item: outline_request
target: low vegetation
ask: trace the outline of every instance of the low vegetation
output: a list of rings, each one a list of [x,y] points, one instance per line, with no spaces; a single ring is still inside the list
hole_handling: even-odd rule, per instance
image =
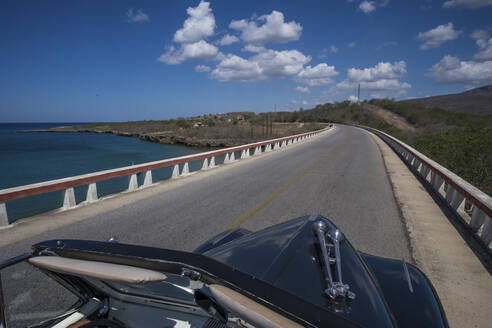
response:
[[[84,132],[109,133],[124,136],[138,137],[144,140],[168,144],[182,144],[190,146],[215,147],[223,147],[239,145],[274,138],[307,132],[322,128],[325,124],[314,122],[310,123],[296,122],[287,123],[279,122],[274,122],[266,116],[243,112],[243,113],[212,114],[187,118],[181,118],[169,120],[159,120],[107,123],[95,123],[61,127],[44,130],[31,130],[26,132]]]
[[[347,124],[358,124],[373,127],[391,134],[410,145],[471,183],[488,194],[492,195],[492,115],[478,115],[448,111],[437,108],[427,108],[407,102],[396,102],[392,100],[372,100],[360,105],[347,102],[319,105],[312,109],[293,112],[270,113],[276,121],[287,122],[299,121],[310,122],[333,122]],[[396,115],[415,129],[405,130],[396,127],[396,125],[367,109],[369,105],[376,106]]]

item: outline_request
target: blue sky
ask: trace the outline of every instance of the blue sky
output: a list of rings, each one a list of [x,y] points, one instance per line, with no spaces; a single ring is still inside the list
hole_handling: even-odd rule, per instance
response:
[[[0,58],[0,122],[62,122],[117,121],[171,118],[232,111],[269,111],[276,105],[279,111],[313,107],[317,104],[353,98],[360,82],[362,98],[383,97],[406,98],[460,92],[468,88],[492,83],[492,0],[418,0],[410,1],[382,0],[366,1],[352,0],[314,1],[237,1],[220,0],[211,2],[187,1],[3,1],[0,13],[0,27],[2,31]]]

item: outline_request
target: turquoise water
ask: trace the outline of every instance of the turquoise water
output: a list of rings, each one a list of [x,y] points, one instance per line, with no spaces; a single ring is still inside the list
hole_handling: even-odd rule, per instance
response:
[[[17,133],[18,130],[33,129],[40,129],[73,124],[69,123],[10,123],[0,125],[0,189],[7,188],[114,168],[191,154],[210,150],[210,149],[161,144],[142,141],[137,138],[117,136],[109,134],[81,133]],[[20,218],[57,208],[62,206],[63,191],[56,191],[46,194],[33,196],[7,202],[7,210],[10,223]],[[98,195],[101,196],[125,190],[128,186],[128,177],[121,177],[98,183]],[[153,171],[154,181],[170,178],[172,168],[163,168]],[[85,186],[80,186],[75,188],[77,202],[85,201]],[[191,162],[191,170],[200,169],[201,163]],[[139,175],[139,184],[142,184],[143,176]]]

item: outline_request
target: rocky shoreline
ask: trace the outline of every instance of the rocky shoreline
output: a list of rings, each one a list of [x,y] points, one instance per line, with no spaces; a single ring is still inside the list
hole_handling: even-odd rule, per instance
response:
[[[260,141],[266,138],[243,138],[239,139],[227,138],[201,138],[179,135],[172,131],[168,131],[160,133],[134,133],[111,130],[87,129],[68,127],[57,127],[50,129],[24,130],[16,131],[20,133],[43,133],[47,132],[54,133],[90,133],[111,134],[128,137],[136,137],[142,140],[146,141],[172,145],[176,144],[193,147],[231,147]],[[273,136],[272,138],[277,137],[281,137],[279,136]]]

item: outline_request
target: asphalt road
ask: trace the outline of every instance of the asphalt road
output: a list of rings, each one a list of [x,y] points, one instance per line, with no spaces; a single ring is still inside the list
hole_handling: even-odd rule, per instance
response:
[[[372,254],[411,261],[408,239],[392,190],[379,149],[374,140],[364,131],[351,127],[339,126],[334,133],[322,136],[300,145],[247,161],[244,165],[233,165],[228,169],[206,177],[196,182],[182,185],[169,191],[138,201],[73,224],[32,237],[0,248],[0,260],[24,252],[35,242],[48,239],[69,238],[103,240],[116,235],[121,242],[183,250],[192,250],[213,236],[231,226],[240,226],[255,231],[294,218],[318,212],[332,220],[338,226],[357,249]],[[22,275],[17,273],[18,283],[22,281]]]

